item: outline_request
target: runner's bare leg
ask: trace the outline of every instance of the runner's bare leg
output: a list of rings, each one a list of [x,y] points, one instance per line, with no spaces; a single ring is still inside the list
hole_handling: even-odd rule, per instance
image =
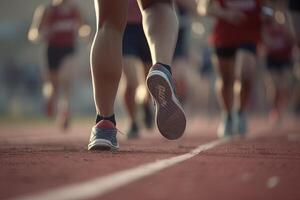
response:
[[[122,38],[126,23],[126,19],[128,3],[128,0],[95,0],[95,4],[97,19],[97,32],[95,36],[91,54],[91,63],[93,83],[94,93],[94,97],[97,113],[98,114],[104,117],[110,116],[114,114],[114,103],[122,71]]]
[[[242,51],[237,54],[237,58],[236,67],[239,71],[237,75],[238,79],[239,79],[240,87],[236,94],[237,94],[239,100],[237,105],[238,110],[242,111],[246,111],[251,96],[251,92],[253,80],[255,75],[256,61],[256,55],[250,52]]]
[[[219,103],[221,107],[223,112],[227,113],[231,113],[233,107],[234,101],[234,93],[233,88],[235,79],[234,70],[235,70],[234,66],[234,62],[233,58],[218,58],[218,62],[217,66],[218,76],[216,87],[216,89],[217,95],[219,99]]]
[[[124,67],[123,71],[125,76],[126,82],[124,94],[124,101],[127,111],[132,123],[137,121],[136,117],[137,111],[137,107],[135,99],[136,94],[136,90],[138,86],[139,83],[137,75],[137,68],[142,66],[136,66],[139,64],[139,60],[137,58],[129,56],[127,56],[123,59],[124,63]]]

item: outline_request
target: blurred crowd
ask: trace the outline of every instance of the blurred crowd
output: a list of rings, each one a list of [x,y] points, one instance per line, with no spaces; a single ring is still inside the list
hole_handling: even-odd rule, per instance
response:
[[[300,116],[300,80],[299,51],[288,0],[176,0],[175,5],[177,10],[180,26],[173,64],[173,73],[176,83],[177,93],[186,110],[187,116],[203,115],[209,117],[221,114],[220,134],[231,134],[230,121],[234,111],[238,115],[240,122],[239,132],[243,133],[247,127],[245,113],[263,115],[269,118],[272,123],[281,123],[286,115]],[[0,52],[4,52],[0,58],[0,117],[17,116],[21,117],[36,116],[61,117],[65,128],[71,115],[94,115],[90,71],[88,54],[96,23],[93,14],[93,1],[59,0],[49,1],[40,6],[41,1],[32,1],[32,5],[26,4],[28,12],[26,17],[11,19],[15,26],[22,24],[20,30],[16,28],[10,32],[10,18],[0,18],[0,23],[7,24],[0,29],[0,42],[4,41],[4,47],[0,47]],[[135,0],[129,0],[128,23],[123,40],[124,70],[118,102],[119,117],[128,117],[130,124],[127,137],[137,137],[139,128],[143,126],[150,128],[153,123],[153,106],[144,84],[145,76],[151,65],[151,56],[142,31],[141,18]],[[57,24],[56,19],[65,20],[65,23]],[[8,35],[16,30],[19,34]]]

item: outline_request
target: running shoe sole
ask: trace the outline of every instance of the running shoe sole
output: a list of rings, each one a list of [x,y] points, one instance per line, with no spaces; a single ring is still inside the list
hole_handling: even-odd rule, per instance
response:
[[[174,140],[180,138],[183,134],[186,127],[186,118],[183,109],[180,104],[175,95],[171,85],[168,78],[166,74],[158,70],[154,70],[149,72],[148,76],[146,81],[148,89],[151,95],[155,101],[156,109],[156,120],[157,126],[161,134],[165,137],[170,140]]]

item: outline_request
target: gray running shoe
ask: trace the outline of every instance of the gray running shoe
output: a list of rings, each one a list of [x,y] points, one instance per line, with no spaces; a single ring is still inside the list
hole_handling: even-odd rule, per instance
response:
[[[119,147],[116,136],[117,134],[117,130],[112,122],[108,120],[102,120],[96,124],[92,129],[90,139],[88,146],[88,150],[118,150]]]
[[[127,139],[135,139],[139,138],[139,129],[138,125],[134,122],[133,122],[130,127],[130,129],[127,134]]]
[[[177,98],[175,92],[175,86],[171,74],[162,64],[156,63],[150,70],[146,80],[147,86],[149,91],[155,102],[156,111],[155,113],[157,126],[161,134],[168,139],[172,140],[180,138],[183,134],[185,130],[186,126],[186,119],[184,111]]]

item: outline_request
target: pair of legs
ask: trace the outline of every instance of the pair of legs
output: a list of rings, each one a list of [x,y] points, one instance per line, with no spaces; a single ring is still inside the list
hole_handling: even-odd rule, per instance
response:
[[[228,123],[232,123],[232,114],[233,110],[237,110],[239,114],[243,114],[245,112],[249,99],[251,91],[251,87],[256,63],[256,57],[251,48],[251,51],[242,48],[234,50],[233,54],[226,49],[225,50],[223,49],[217,49],[217,67],[218,75],[216,87],[217,94],[219,98],[219,102],[223,112],[223,114],[226,118],[224,124],[228,119]],[[224,136],[233,134],[233,129],[231,124],[226,128],[226,124],[219,133],[220,135]],[[239,131],[242,135],[246,131],[246,127],[241,127]]]
[[[73,75],[73,69],[72,71],[73,63],[73,55],[72,54],[63,56],[60,61],[57,65],[49,67],[47,75],[47,80],[44,86],[44,94],[46,98],[47,102],[46,108],[47,116],[52,117],[57,113],[58,121],[63,129],[67,129],[69,124],[70,106],[70,99],[72,87]],[[53,63],[50,60],[49,64]]]
[[[276,60],[272,59],[268,59],[267,67],[269,71],[269,75],[271,83],[268,90],[270,92],[269,94],[271,102],[271,111],[269,116],[272,123],[277,124],[275,125],[280,125],[282,121],[284,112],[287,107],[289,101],[288,97],[290,97],[293,76],[292,67],[292,63],[289,61],[276,62]]]
[[[124,65],[123,72],[125,80],[124,82],[125,87],[123,92],[124,102],[128,115],[130,119],[130,126],[127,135],[128,139],[138,138],[139,134],[139,120],[137,119],[138,115],[137,116],[138,105],[140,105],[142,109],[144,114],[143,119],[146,128],[151,128],[153,119],[152,114],[152,107],[150,107],[150,97],[147,91],[145,82],[146,78],[151,66],[151,57],[150,52],[144,32],[142,26],[142,22],[138,23],[136,22],[134,23],[132,22],[127,24],[123,37],[123,63]]]
[[[130,118],[130,122],[131,126],[128,132],[128,138],[134,138],[138,136],[138,123],[137,114],[138,104],[140,104],[144,111],[144,122],[147,128],[151,128],[152,124],[152,112],[149,106],[152,105],[150,96],[146,89],[145,83],[146,77],[151,66],[151,64],[143,63],[139,58],[132,56],[124,56],[124,69],[123,69],[125,80],[124,97],[124,101],[127,112]]]
[[[94,92],[94,97],[97,113],[98,114],[104,117],[108,117],[114,115],[114,103],[122,71],[122,38],[126,23],[128,0],[118,1],[120,0],[95,0],[97,17],[97,31],[92,49],[91,56],[92,73]],[[144,1],[140,0],[139,5],[141,9],[143,18],[143,25],[150,49],[153,63],[159,62],[170,65],[172,61],[174,49],[177,37],[178,23],[173,5],[168,1]]]
[[[92,75],[93,79],[94,97],[97,113],[99,115],[106,117],[112,116],[114,113],[114,103],[122,70],[122,38],[126,23],[128,0],[95,0],[95,4],[97,16],[97,31],[92,49],[91,55]],[[171,1],[163,0],[159,1],[155,0],[140,0],[139,3],[143,18],[143,25],[146,37],[150,48],[152,60],[153,63],[158,62],[170,65],[172,61],[175,44],[177,39],[178,23],[173,5]]]
[[[117,150],[119,147],[116,136],[117,132],[114,116],[114,103],[122,70],[122,39],[126,22],[128,0],[97,0],[95,3],[97,13],[98,27],[91,53],[92,75],[93,80],[94,96],[97,113],[96,125],[92,129],[90,140],[88,146],[88,150]],[[155,117],[157,126],[161,134],[168,139],[176,139],[183,135],[186,125],[186,120],[184,112],[175,94],[174,87],[174,82],[172,78],[170,66],[173,57],[174,49],[177,40],[178,24],[175,11],[172,2],[168,0],[140,0],[139,5],[142,12],[143,20],[143,26],[150,50],[152,61],[154,64],[149,71],[146,81],[148,89],[154,100],[156,108]]]

